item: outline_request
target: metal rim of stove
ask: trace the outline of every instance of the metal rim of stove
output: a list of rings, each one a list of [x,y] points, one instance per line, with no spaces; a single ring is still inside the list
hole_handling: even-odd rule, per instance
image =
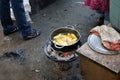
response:
[[[57,62],[70,62],[74,61],[79,57],[76,51],[75,54],[77,56],[75,56],[68,60],[58,60],[58,59],[54,57],[49,55],[50,54],[47,50],[47,47],[50,42],[48,39],[44,46],[44,51],[46,56],[50,59]]]

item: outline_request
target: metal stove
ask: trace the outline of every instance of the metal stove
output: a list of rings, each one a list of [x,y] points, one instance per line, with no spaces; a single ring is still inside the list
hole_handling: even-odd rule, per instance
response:
[[[60,69],[61,71],[65,71],[69,70],[72,66],[71,67],[71,62],[75,60],[79,57],[77,53],[76,54],[76,50],[71,51],[67,52],[58,51],[52,48],[51,46],[51,42],[49,41],[48,40],[44,47],[44,51],[46,56],[53,61],[55,61],[55,63],[56,67]]]

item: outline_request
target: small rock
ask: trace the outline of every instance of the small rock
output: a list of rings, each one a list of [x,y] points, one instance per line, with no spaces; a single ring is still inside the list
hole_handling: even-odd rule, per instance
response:
[[[38,73],[41,71],[39,69],[35,69],[35,72]]]
[[[11,37],[7,36],[5,38],[4,36],[4,41],[11,41],[13,39]]]

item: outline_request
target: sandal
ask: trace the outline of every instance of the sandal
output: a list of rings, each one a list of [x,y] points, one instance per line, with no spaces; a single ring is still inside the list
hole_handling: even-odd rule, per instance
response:
[[[6,36],[16,32],[19,30],[18,27],[15,27],[12,31],[8,31],[4,32],[5,37]]]
[[[24,38],[24,40],[28,40],[39,36],[41,32],[38,30],[33,29],[31,34]]]

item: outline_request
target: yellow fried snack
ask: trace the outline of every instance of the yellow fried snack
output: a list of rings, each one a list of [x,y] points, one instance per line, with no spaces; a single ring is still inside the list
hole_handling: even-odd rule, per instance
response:
[[[57,35],[53,38],[55,40],[53,42],[58,45],[65,46],[71,45],[77,42],[77,36],[76,38],[75,34],[72,33],[64,34],[61,33]]]

